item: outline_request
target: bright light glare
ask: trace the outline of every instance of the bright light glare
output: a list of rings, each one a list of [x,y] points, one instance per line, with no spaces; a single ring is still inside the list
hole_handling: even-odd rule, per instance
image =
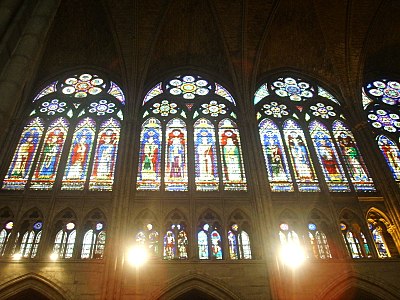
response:
[[[20,253],[15,253],[12,257],[13,260],[17,260],[15,261],[21,260],[22,256],[22,254]]]
[[[136,246],[129,249],[127,253],[127,259],[130,264],[136,266],[140,266],[144,264],[148,259],[148,254],[145,248],[145,247]]]
[[[292,243],[285,245],[282,246],[281,251],[281,259],[284,264],[288,266],[293,268],[297,268],[299,266],[304,262],[306,257],[305,253],[303,249],[300,245]]]
[[[52,261],[56,261],[58,258],[58,253],[53,252],[50,256],[50,258]]]

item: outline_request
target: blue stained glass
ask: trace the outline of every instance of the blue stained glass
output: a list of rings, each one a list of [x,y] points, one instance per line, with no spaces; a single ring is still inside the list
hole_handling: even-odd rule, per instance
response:
[[[232,231],[228,231],[228,238],[229,248],[230,258],[233,259],[239,259],[238,250],[238,245],[236,236]]]
[[[188,191],[187,159],[187,135],[185,122],[179,119],[173,119],[168,122],[166,130],[166,143],[167,151],[165,161],[165,189],[168,191]]]
[[[393,175],[395,180],[399,183],[400,183],[400,152],[398,146],[389,138],[383,135],[381,135],[377,137],[378,144],[381,151]]]
[[[206,119],[199,119],[194,125],[194,132],[195,158],[196,190],[201,191],[213,191],[218,190],[218,185],[219,181],[218,177],[217,160],[215,140],[215,131],[214,127],[210,121]]]
[[[333,133],[337,144],[344,159],[346,166],[351,178],[351,180],[356,191],[375,191],[375,188],[362,156],[357,146],[353,135],[346,125],[340,121],[335,121],[333,124]]]
[[[114,177],[115,165],[117,157],[118,146],[120,134],[120,124],[116,119],[111,118],[101,124],[99,133],[97,139],[97,144],[89,186],[90,190],[112,190],[112,188]]]
[[[69,124],[66,119],[62,118],[58,118],[50,125],[45,136],[45,140],[41,150],[38,162],[31,183],[31,189],[40,189],[47,190],[52,188],[56,175],[62,151],[64,146],[65,138],[67,134]]]
[[[310,158],[309,152],[306,141],[303,131],[299,125],[293,120],[290,119],[284,122],[283,130],[286,143],[289,149],[290,156],[291,162],[294,168],[294,172],[299,191],[304,192],[316,192],[320,191],[317,178],[312,164]]]
[[[350,191],[349,185],[340,162],[335,148],[329,133],[324,125],[317,121],[313,121],[309,126],[311,135],[317,154],[320,163],[323,170],[324,176],[330,191],[341,192],[339,191],[345,192]]]
[[[162,143],[161,124],[156,118],[150,118],[143,123],[142,127],[140,143],[139,163],[137,181],[137,190],[159,190],[161,182],[161,155]]]
[[[224,186],[224,190],[247,190],[246,179],[244,173],[244,168],[243,164],[239,132],[235,123],[229,119],[225,119],[220,121],[219,126],[219,141],[221,149],[221,157],[223,178]]]
[[[81,191],[83,189],[86,181],[88,165],[91,155],[95,131],[95,123],[91,118],[86,118],[78,124],[74,133],[65,171],[62,184],[62,189],[72,190],[76,189]]]
[[[282,140],[278,127],[270,120],[266,119],[259,123],[259,127],[260,139],[262,143],[264,156],[270,184],[272,191],[278,192],[289,191],[293,191],[293,186],[287,159]]]
[[[37,151],[39,143],[43,133],[43,122],[40,118],[36,118],[29,122],[25,127],[22,133],[17,147],[12,160],[8,171],[3,183],[3,189],[17,190],[24,189],[25,186],[28,180],[33,161]]]

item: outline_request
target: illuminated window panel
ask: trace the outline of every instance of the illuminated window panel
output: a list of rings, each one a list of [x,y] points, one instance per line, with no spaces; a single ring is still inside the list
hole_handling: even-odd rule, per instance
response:
[[[58,118],[48,127],[37,165],[32,178],[31,185],[31,189],[42,190],[48,190],[52,188],[54,183],[57,172],[60,159],[68,129],[69,124],[66,119],[62,118]]]
[[[11,221],[9,221],[5,223],[0,231],[0,256],[3,256],[5,252],[9,238],[10,238],[11,232],[14,226],[14,223]]]
[[[117,157],[118,146],[120,135],[120,123],[112,118],[101,124],[97,139],[97,143],[93,165],[92,171],[89,184],[89,190],[110,191],[111,192],[114,180],[115,165]]]
[[[165,169],[165,191],[188,191],[187,154],[187,134],[185,122],[179,119],[173,119],[166,125],[166,146]]]
[[[369,228],[371,232],[376,249],[380,258],[386,258],[391,257],[390,253],[386,244],[386,242],[382,233],[383,233],[382,227],[376,225],[372,223],[369,223]]]
[[[95,123],[91,118],[86,118],[78,123],[72,139],[72,142],[62,183],[61,189],[66,190],[83,190],[86,182],[88,167],[92,150],[95,133]]]
[[[320,188],[318,182],[312,163],[306,141],[303,131],[299,125],[293,120],[289,119],[284,124],[283,128],[284,138],[289,150],[289,155],[294,171],[296,181],[298,188],[300,192],[319,192]]]
[[[230,259],[236,260],[239,259],[250,259],[252,258],[251,253],[250,241],[248,233],[246,231],[240,230],[237,224],[233,224],[228,232],[228,240]]]
[[[323,124],[317,121],[312,121],[309,127],[312,140],[317,153],[318,158],[323,171],[324,177],[330,191],[335,192],[350,192],[350,187],[341,164],[336,150],[328,130],[326,128]]]
[[[188,240],[186,231],[183,224],[172,224],[167,231],[164,237],[164,244],[163,259],[167,260],[178,259],[188,259]]]
[[[220,121],[218,127],[220,148],[222,169],[224,190],[229,191],[243,191],[247,190],[247,186],[242,157],[241,147],[239,131],[235,123],[227,118]]]
[[[140,246],[143,246],[149,249],[149,253],[153,256],[158,256],[159,252],[158,243],[159,235],[158,231],[154,229],[153,225],[149,223],[141,230],[136,234],[136,244]]]
[[[343,158],[355,190],[359,192],[369,191],[374,192],[376,191],[373,181],[369,173],[362,156],[358,148],[353,135],[346,125],[340,121],[335,121],[333,124],[333,133],[337,145]]]
[[[217,191],[219,183],[217,159],[215,131],[214,127],[210,121],[206,119],[199,119],[194,125],[194,139],[195,157],[196,191]]]
[[[142,128],[140,142],[139,163],[137,181],[137,190],[144,190],[155,191],[160,190],[161,180],[161,165],[162,143],[162,134],[160,121],[154,118],[150,118],[143,123]]]
[[[21,135],[18,145],[16,149],[8,171],[6,176],[3,182],[3,189],[12,190],[20,190],[24,189],[29,177],[32,167],[33,163],[38,147],[40,141],[43,133],[43,122],[40,118],[36,118],[29,122],[25,127]]]
[[[75,224],[71,222],[71,223],[66,224],[63,229],[59,230],[57,234],[56,235],[53,248],[53,252],[52,253],[57,256],[57,258],[67,259],[72,258],[75,243],[76,237],[76,233]]]
[[[400,183],[400,152],[398,147],[394,141],[387,137],[383,135],[379,135],[377,138],[378,145],[392,173],[394,178],[399,185]]]
[[[259,132],[263,150],[270,186],[273,192],[292,192],[294,189],[288,165],[288,163],[280,132],[275,123],[268,119],[266,119],[259,123]]]

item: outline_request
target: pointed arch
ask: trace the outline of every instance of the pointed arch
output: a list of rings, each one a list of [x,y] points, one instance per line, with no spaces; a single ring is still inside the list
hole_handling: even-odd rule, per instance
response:
[[[160,256],[159,242],[160,238],[160,225],[157,220],[156,215],[149,209],[147,208],[139,213],[134,224],[134,236],[136,245],[146,247],[152,256]]]
[[[70,291],[62,289],[59,285],[44,277],[38,274],[34,273],[28,273],[8,281],[0,285],[0,299],[7,299],[27,290],[33,290],[43,295],[49,299],[60,300],[68,300],[73,299],[72,293]]]
[[[232,212],[228,220],[227,237],[228,242],[229,252],[230,259],[250,259],[253,257],[252,253],[251,244],[251,240],[252,230],[250,222],[250,219],[241,209],[237,209]]]
[[[216,279],[210,280],[207,276],[200,274],[187,274],[182,276],[175,278],[171,280],[164,286],[168,287],[163,289],[156,295],[154,295],[154,299],[164,300],[171,299],[175,299],[182,295],[194,289],[198,290],[207,295],[215,299],[221,300],[230,299],[235,300],[244,299],[239,292],[240,291],[233,290],[224,283]]]
[[[75,212],[70,208],[66,208],[58,213],[53,223],[55,224],[53,230],[54,243],[53,246],[52,255],[56,255],[58,259],[59,258],[64,259],[69,259],[73,257],[74,253],[75,244],[77,231],[77,220]]]
[[[96,208],[91,211],[85,216],[83,228],[84,232],[82,242],[80,258],[85,259],[102,259],[104,255],[105,246],[106,240],[106,235],[107,225],[106,218],[104,214],[100,209]]]
[[[164,234],[163,239],[163,258],[168,260],[173,259],[188,259],[188,252],[189,240],[188,225],[187,220],[184,214],[177,208],[170,212],[167,216],[165,220]]]
[[[400,295],[397,288],[393,286],[386,281],[384,282],[380,280],[376,276],[373,278],[354,272],[345,272],[331,279],[329,283],[324,287],[320,293],[316,295],[316,299],[336,300],[340,300],[342,296],[346,294],[347,291],[351,291],[353,289],[364,291],[371,295],[375,296],[377,300],[379,299],[392,300],[399,299]]]

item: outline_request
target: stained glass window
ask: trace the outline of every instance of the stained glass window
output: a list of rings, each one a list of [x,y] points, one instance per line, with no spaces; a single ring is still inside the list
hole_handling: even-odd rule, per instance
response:
[[[356,191],[375,191],[374,185],[371,177],[367,168],[365,164],[362,156],[357,146],[353,135],[346,125],[341,121],[335,121],[333,124],[333,134],[335,138],[336,143],[343,158],[348,171],[350,176],[350,178]]]
[[[274,122],[268,119],[264,119],[259,125],[260,138],[262,142],[264,157],[267,167],[268,177],[272,191],[293,191],[293,185],[288,165],[288,161],[279,129]]]
[[[116,83],[107,80],[102,76],[86,73],[76,73],[52,82],[40,91],[34,99],[30,116],[22,132],[8,171],[3,182],[3,189],[16,190],[22,190],[28,186],[32,189],[39,190],[49,190],[55,186],[59,171],[63,174],[58,185],[65,190],[112,190],[115,164],[119,139],[120,125],[119,120],[123,120],[123,111],[125,99],[121,89]],[[88,185],[88,171],[93,171]]]
[[[400,182],[400,151],[397,144],[391,139],[388,137],[384,135],[380,135],[377,137],[378,145],[392,173],[395,179],[399,184]]]
[[[27,220],[22,223],[21,229],[17,235],[16,247],[14,249],[14,255],[17,254],[24,258],[32,258],[36,257],[38,249],[39,244],[41,239],[43,223],[39,220],[40,221],[34,220],[37,218],[32,218],[31,220]],[[30,216],[38,216],[34,211]]]
[[[196,186],[196,190],[203,191],[214,190],[218,190],[219,183],[217,159],[216,147],[215,130],[213,124],[208,120],[203,118],[196,121],[194,125],[194,136],[195,154]]]
[[[318,158],[322,167],[324,176],[327,183],[330,191],[350,191],[350,188],[348,184],[334,144],[330,135],[328,131],[325,126],[321,123],[317,121],[310,122],[309,128],[313,143],[317,153]]]
[[[140,191],[189,191],[190,174],[194,174],[195,191],[245,191],[247,187],[240,142],[240,135],[236,122],[237,117],[234,98],[225,87],[196,75],[179,75],[168,79],[158,84],[147,93],[142,104],[142,125],[140,139],[140,150],[136,188]]]
[[[180,119],[173,119],[167,124],[166,133],[166,144],[165,173],[165,187],[167,191],[185,191],[188,189],[187,156],[187,135],[185,122]]]
[[[313,256],[318,259],[325,259],[332,258],[332,257],[328,242],[326,235],[321,230],[317,230],[317,226],[313,223],[310,223],[308,226],[309,231],[308,234],[311,247]]]
[[[215,259],[219,260],[223,258],[222,253],[222,240],[217,228],[208,224],[204,224],[201,229],[198,233],[198,239],[199,259]]]
[[[182,224],[172,224],[169,229],[166,233],[164,237],[164,247],[163,258],[167,260],[176,259],[188,259],[188,240],[184,225]]]
[[[8,171],[3,183],[3,189],[24,189],[28,180],[33,163],[33,161],[36,155],[39,143],[41,139],[43,132],[43,122],[40,118],[36,118],[31,121],[28,124],[23,130],[17,147],[15,151],[14,156],[11,163]]]
[[[332,94],[322,87],[301,78],[291,76],[273,77],[259,87],[254,96],[254,102],[260,137],[261,145],[263,149],[269,184],[273,192],[290,192],[294,191],[307,192],[319,192],[323,184],[318,178],[323,178],[330,192],[349,192],[353,190],[357,192],[375,191],[374,185],[351,132],[345,124],[345,120],[340,103]],[[350,148],[344,143],[351,143],[353,152],[349,155]],[[346,138],[339,138],[340,134],[345,134]],[[315,153],[319,163],[314,158]],[[366,176],[360,175],[362,171]],[[342,160],[346,162],[342,166]]]
[[[225,190],[246,190],[246,179],[244,173],[244,168],[242,159],[240,137],[239,132],[235,123],[228,119],[223,119],[219,124],[219,141],[221,148],[221,158],[224,187]]]
[[[284,135],[286,144],[289,150],[290,157],[294,171],[296,181],[298,185],[299,191],[318,191],[320,190],[318,182],[314,169],[312,161],[311,161],[306,139],[303,131],[299,125],[293,120],[289,119],[284,123],[283,130]]]
[[[250,240],[248,233],[244,230],[240,230],[238,224],[233,224],[228,232],[228,237],[227,235],[228,240],[229,248],[230,259],[251,259],[252,257],[251,253]]]
[[[94,139],[95,131],[95,123],[91,118],[86,118],[77,125],[74,133],[65,171],[63,180],[62,185],[62,189],[75,189],[82,190],[86,181],[87,171]]]
[[[144,226],[143,225],[143,229],[138,231],[136,235],[136,244],[139,245],[144,246],[148,248],[151,255],[156,256],[160,255],[159,254],[159,235],[158,231],[154,228],[153,224],[149,223]]]
[[[377,134],[376,139],[383,156],[396,182],[400,185],[400,154],[399,150],[400,122],[399,107],[400,109],[400,81],[387,78],[382,78],[370,82],[364,85],[362,92],[363,106],[368,121]]]
[[[49,127],[46,133],[43,145],[40,151],[38,162],[31,181],[31,189],[47,190],[52,188],[56,177],[61,156],[68,131],[69,123],[65,118],[58,118]]]
[[[120,124],[116,119],[111,118],[102,123],[98,134],[96,151],[89,184],[90,190],[98,190],[111,191],[114,180],[114,174],[120,135]]]
[[[76,236],[76,232],[75,223],[71,222],[65,224],[62,229],[59,230],[56,235],[55,238],[53,249],[53,254],[57,255],[58,258],[63,258],[67,259],[72,257],[75,243]]]
[[[7,221],[2,227],[0,231],[0,256],[3,256],[5,252],[9,238],[10,238],[11,232],[14,225],[15,224],[11,221]]]
[[[106,233],[103,222],[99,222],[94,224],[93,228],[87,230],[84,236],[83,241],[82,247],[81,258],[86,259],[99,259],[103,258],[105,246],[106,237]]]

